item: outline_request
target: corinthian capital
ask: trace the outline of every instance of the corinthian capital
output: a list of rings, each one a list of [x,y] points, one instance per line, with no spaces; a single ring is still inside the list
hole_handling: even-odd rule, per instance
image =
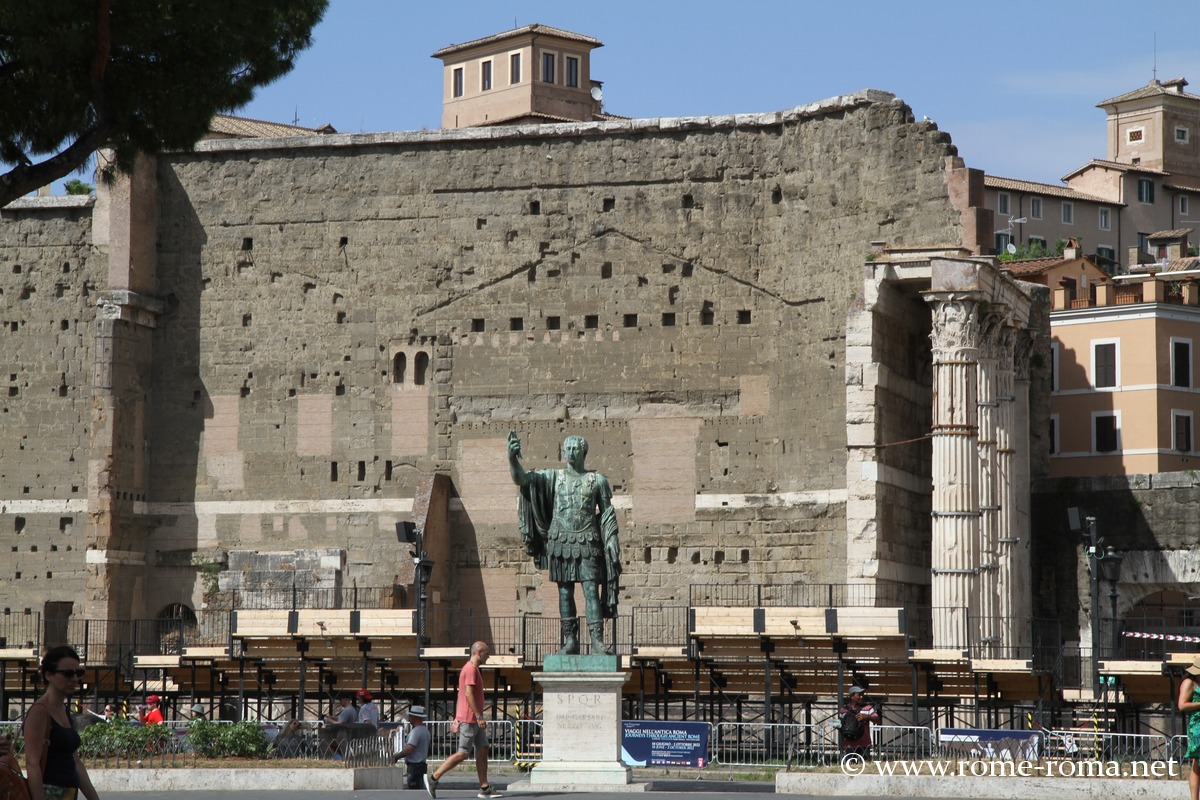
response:
[[[935,360],[951,358],[963,358],[973,360],[977,357],[982,334],[980,314],[981,304],[976,298],[931,293],[925,296],[932,306],[932,329],[930,337]]]

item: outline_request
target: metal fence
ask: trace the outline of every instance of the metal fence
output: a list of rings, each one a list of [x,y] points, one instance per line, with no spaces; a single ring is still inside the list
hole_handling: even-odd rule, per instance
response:
[[[694,584],[689,587],[689,606],[758,607],[905,607],[907,590],[899,585],[870,583],[846,584],[790,584],[778,586],[764,586],[757,584]]]
[[[1112,733],[1098,730],[1070,729],[1070,730],[1045,730],[1043,751],[1047,757],[1066,759],[1090,759],[1108,761],[1166,761],[1173,759],[1174,751],[1171,737],[1155,734]],[[1182,738],[1186,749],[1186,736]]]
[[[386,766],[393,764],[396,756],[402,749],[410,728],[407,724],[382,727],[377,736],[353,740],[345,747],[344,764],[351,767]],[[510,762],[528,754],[517,749],[518,727],[514,720],[496,720],[488,722],[486,729],[489,742],[489,762]],[[443,761],[457,751],[459,734],[450,732],[452,722],[448,720],[437,720],[424,723],[430,732],[429,761]],[[540,741],[540,721],[522,720],[523,742]]]
[[[306,588],[293,585],[252,590],[235,590],[231,593],[232,609],[260,610],[283,609],[291,610],[308,609],[370,609],[399,608],[403,606],[404,590],[403,586]]]
[[[23,613],[7,613],[0,616],[0,647],[17,648],[38,648],[42,638],[42,615],[37,612],[27,611]]]

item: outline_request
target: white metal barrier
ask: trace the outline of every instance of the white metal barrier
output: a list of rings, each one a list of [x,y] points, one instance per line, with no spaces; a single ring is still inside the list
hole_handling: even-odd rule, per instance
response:
[[[870,729],[872,745],[871,753],[873,758],[883,760],[906,760],[927,759],[935,757],[937,753],[933,732],[928,727],[920,726],[880,725],[872,724]]]
[[[1168,736],[1157,734],[1114,733],[1092,729],[1070,729],[1066,730],[1049,730],[1045,732],[1043,752],[1048,758],[1114,761],[1171,761],[1175,751]]]
[[[717,723],[710,734],[710,762],[714,765],[759,767],[811,763],[830,763],[836,760],[839,754],[837,731],[830,723],[810,724]]]

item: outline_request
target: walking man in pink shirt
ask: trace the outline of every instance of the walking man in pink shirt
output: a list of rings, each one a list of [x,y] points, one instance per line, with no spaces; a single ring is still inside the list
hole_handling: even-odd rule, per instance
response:
[[[487,662],[491,650],[485,642],[479,641],[472,644],[470,660],[460,670],[455,718],[459,734],[458,749],[443,762],[434,773],[424,775],[424,782],[429,796],[435,800],[438,782],[444,775],[470,756],[474,754],[480,787],[477,797],[484,799],[501,796],[488,782],[487,770],[488,742],[486,729],[487,721],[484,715],[484,695],[482,675],[479,667]]]

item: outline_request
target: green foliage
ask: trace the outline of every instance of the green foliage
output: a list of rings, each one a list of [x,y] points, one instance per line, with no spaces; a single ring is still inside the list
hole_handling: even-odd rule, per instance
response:
[[[220,750],[220,755],[226,757],[264,757],[269,751],[269,743],[261,727],[257,722],[247,721],[231,724],[219,724],[208,722],[218,728],[217,740]]]
[[[224,570],[224,565],[219,562],[200,562],[195,564],[201,579],[205,594],[209,595],[216,594],[219,590],[219,573]]]
[[[1026,260],[1053,257],[1061,257],[1064,253],[1069,241],[1060,238],[1055,244],[1053,251],[1037,240],[1018,247],[1015,253],[1002,252],[996,257],[1003,262]]]
[[[196,719],[189,724],[188,729],[187,739],[194,752],[201,757],[208,758],[218,758],[221,754],[219,729],[224,726],[210,720]]]
[[[167,752],[174,746],[176,737],[173,729],[163,725],[136,725],[121,719],[114,719],[107,722],[97,722],[90,725],[82,731],[80,752],[81,756],[130,757],[138,757],[144,754],[151,754]]]
[[[253,721],[230,724],[198,719],[189,724],[187,734],[181,740],[174,729],[165,725],[137,725],[120,719],[107,722],[97,722],[85,728],[81,735],[80,752],[82,756],[136,758],[146,755],[177,751],[181,749],[191,751],[203,758],[218,758],[239,757],[252,758],[265,757],[269,751],[269,743],[259,724]]]
[[[0,206],[74,171],[99,147],[113,148],[116,168],[128,172],[139,152],[188,149],[205,134],[213,114],[232,111],[251,100],[255,91],[290,71],[299,53],[311,44],[311,32],[325,12],[328,0],[207,0],[138,0],[134,2],[68,0],[40,3],[27,0],[0,0],[0,161],[14,166],[0,177]],[[35,165],[33,158],[51,156]]]
[[[64,188],[68,195],[88,195],[92,192],[93,186],[79,179],[72,179],[64,183]]]

